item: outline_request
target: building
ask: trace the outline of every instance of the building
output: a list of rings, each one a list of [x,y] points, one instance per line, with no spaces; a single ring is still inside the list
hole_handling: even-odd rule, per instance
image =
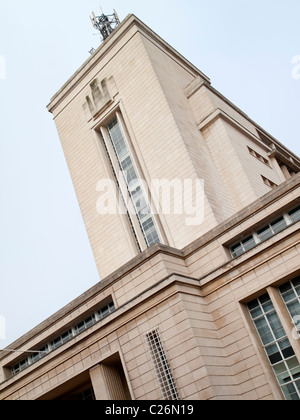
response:
[[[113,32],[51,100],[48,109],[53,115],[102,281],[8,347],[22,352],[0,352],[0,400],[28,399],[32,400],[79,399],[121,400],[300,399],[300,345],[298,327],[300,316],[300,232],[300,160],[215,89],[206,76],[133,15],[129,15]],[[105,203],[119,201],[119,210],[105,214]],[[154,180],[163,180],[158,189],[150,188]],[[191,198],[189,206],[185,208],[187,198]]]

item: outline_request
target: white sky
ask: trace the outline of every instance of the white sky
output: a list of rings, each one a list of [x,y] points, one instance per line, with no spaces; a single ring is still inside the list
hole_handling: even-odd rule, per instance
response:
[[[122,20],[129,13],[135,14],[201,70],[210,77],[213,85],[259,124],[295,153],[300,155],[299,131],[300,70],[294,66],[300,53],[300,0],[159,0],[146,1],[142,0],[54,0],[50,1],[32,0],[0,0],[0,233],[0,349],[31,329],[99,281],[97,272],[69,174],[52,117],[45,109],[51,97],[89,56],[90,47],[98,47],[100,40],[91,25],[89,15],[93,10],[100,15],[100,5],[108,15],[114,7]],[[3,330],[4,320],[6,325],[5,340]]]

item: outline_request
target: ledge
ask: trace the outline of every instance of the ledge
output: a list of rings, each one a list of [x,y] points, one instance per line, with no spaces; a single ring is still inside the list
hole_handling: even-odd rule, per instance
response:
[[[217,239],[238,225],[245,221],[251,216],[263,210],[270,205],[277,201],[282,197],[290,193],[300,186],[300,174],[298,174],[258,200],[209,232],[190,244],[182,250],[179,250],[163,244],[156,244],[134,258],[107,277],[40,324],[7,347],[17,349],[24,346],[30,340],[31,340],[47,328],[53,325],[68,314],[87,302],[101,292],[123,278],[126,275],[146,262],[158,255],[165,254],[183,260],[185,260],[200,249],[206,246],[211,242]],[[4,359],[9,353],[0,352],[0,360]]]

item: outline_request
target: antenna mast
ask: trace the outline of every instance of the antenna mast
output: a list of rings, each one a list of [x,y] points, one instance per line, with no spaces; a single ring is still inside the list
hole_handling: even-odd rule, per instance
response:
[[[111,15],[105,15],[103,12],[101,16],[96,16],[94,12],[92,12],[92,16],[90,16],[90,19],[94,28],[98,30],[100,32],[103,42],[109,36],[120,23],[120,21],[116,11],[114,9],[114,13]]]

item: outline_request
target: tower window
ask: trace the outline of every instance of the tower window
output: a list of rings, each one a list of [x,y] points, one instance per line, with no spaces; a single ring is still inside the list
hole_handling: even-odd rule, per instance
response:
[[[124,178],[128,193],[133,205],[140,228],[147,247],[149,247],[154,244],[161,242],[157,227],[155,221],[148,204],[146,195],[143,190],[141,178],[140,180],[132,155],[129,148],[127,145],[125,137],[122,132],[121,125],[116,117],[106,128],[118,162],[119,167]],[[114,175],[116,172],[114,169]]]

